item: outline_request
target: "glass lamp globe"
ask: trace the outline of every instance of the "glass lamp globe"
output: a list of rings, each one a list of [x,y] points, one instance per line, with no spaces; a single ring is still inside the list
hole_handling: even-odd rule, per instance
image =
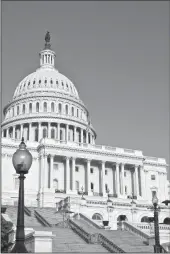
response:
[[[158,204],[158,199],[156,195],[155,194],[152,200],[152,202],[154,205]]]
[[[15,153],[14,153],[12,158],[12,162],[17,174],[22,174],[20,173],[27,174],[32,164],[32,156],[30,152],[26,149],[26,146],[24,142],[24,138],[22,138],[22,140],[19,146],[19,150],[18,148]]]

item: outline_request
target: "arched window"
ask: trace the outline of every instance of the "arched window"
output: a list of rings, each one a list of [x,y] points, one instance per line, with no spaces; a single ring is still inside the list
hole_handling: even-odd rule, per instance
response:
[[[77,108],[77,117],[79,117],[79,110]]]
[[[125,186],[125,194],[127,194],[127,186]]]
[[[74,116],[74,107],[72,107],[71,111],[72,109],[72,116]]]
[[[58,106],[59,108],[59,112],[61,115],[62,110],[62,106],[60,102]]]
[[[38,128],[36,128],[35,131],[35,139],[34,137],[35,141],[39,142],[38,141]]]
[[[32,103],[29,103],[29,113],[32,113]]]
[[[64,83],[62,81],[62,89],[64,89]]]
[[[37,102],[36,105],[36,112],[39,112],[39,102]]]
[[[43,106],[44,105],[43,107],[44,109],[44,112],[47,112],[47,102],[44,102]]]
[[[43,128],[43,138],[46,138],[47,136],[47,129],[45,128]]]
[[[55,139],[55,131],[53,127],[51,130],[51,139]]]
[[[12,118],[14,115],[14,108],[12,108]]]
[[[65,108],[66,114],[67,116],[68,114],[68,106],[67,104]]]
[[[91,191],[95,190],[94,189],[94,185],[95,184],[91,183]]]
[[[163,222],[165,224],[170,224],[170,218],[168,217],[166,217]]]
[[[23,104],[23,106],[22,113],[25,114],[25,104]]]
[[[17,115],[19,115],[19,106],[17,106]]]
[[[63,140],[63,132],[64,131],[60,130],[60,139],[58,140]]]
[[[103,218],[101,214],[97,213],[95,213],[92,217],[93,220],[99,220],[103,221]]]
[[[149,219],[148,216],[145,216],[141,218],[141,222],[145,222],[149,223]]]
[[[53,181],[53,188],[58,189],[58,181],[59,180],[55,179]]]
[[[54,112],[54,102],[52,102],[51,105],[51,112]]]
[[[105,184],[105,189],[106,193],[108,190],[108,186],[109,185]]]
[[[127,219],[126,215],[120,215],[117,217],[117,221],[120,221],[118,222],[123,221],[127,221]]]

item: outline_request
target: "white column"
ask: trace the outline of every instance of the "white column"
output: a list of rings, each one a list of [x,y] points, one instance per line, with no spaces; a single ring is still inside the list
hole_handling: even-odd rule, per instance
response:
[[[13,126],[13,139],[15,139],[15,126]]]
[[[53,188],[53,155],[50,155],[50,188]]]
[[[50,133],[51,135],[51,129],[50,122],[48,122],[48,138],[52,138],[51,137]]]
[[[7,128],[7,135],[6,135],[8,139],[9,137],[9,128]]]
[[[86,131],[86,142],[88,145],[88,131]]]
[[[66,177],[65,181],[66,193],[69,191],[70,191],[70,172],[69,161],[69,157],[66,157]]]
[[[20,129],[20,138],[24,137],[23,136],[23,124],[21,124]]]
[[[116,163],[116,190],[118,198],[120,194],[120,188],[119,175],[119,163]]]
[[[44,181],[43,183],[44,175],[44,157],[42,154],[40,157],[40,188],[42,189],[44,186]]]
[[[124,188],[124,163],[121,163],[121,193],[123,196],[125,191]]]
[[[144,191],[145,187],[144,182],[145,182],[144,169],[142,165],[140,167],[140,179],[141,193],[141,197],[143,198],[145,197],[144,193],[145,195]]]
[[[135,165],[135,193],[138,198],[139,195],[139,189],[138,176],[138,165]]]
[[[58,123],[57,126],[57,140],[60,141],[60,123]]]
[[[81,143],[83,143],[83,129],[81,127]]]
[[[105,161],[102,161],[101,164],[101,185],[102,189],[101,187],[102,191],[104,197],[106,195],[105,184]]]
[[[76,142],[76,126],[74,126],[74,142]]]
[[[72,157],[72,191],[75,191],[75,159],[76,158]]]
[[[90,193],[91,195],[91,191],[90,180],[90,162],[91,162],[88,158],[87,163],[87,188],[86,188],[89,196]]]
[[[66,142],[68,142],[68,131],[69,127],[67,123],[66,125]]]
[[[47,159],[47,155],[45,155],[44,157],[43,155],[44,165],[44,188],[48,188],[48,171],[49,173]]]

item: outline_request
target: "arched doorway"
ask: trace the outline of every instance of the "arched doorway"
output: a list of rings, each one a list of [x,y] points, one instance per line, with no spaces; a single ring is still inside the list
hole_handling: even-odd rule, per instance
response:
[[[127,217],[125,216],[127,215],[119,215],[117,218],[118,223],[119,222],[124,221],[128,221]]]
[[[165,224],[169,224],[170,226],[170,218],[168,217],[166,217],[163,222]]]
[[[149,219],[148,216],[145,216],[141,218],[141,222],[149,223]]]
[[[102,215],[98,213],[95,213],[92,217],[93,220],[102,221],[103,219]]]

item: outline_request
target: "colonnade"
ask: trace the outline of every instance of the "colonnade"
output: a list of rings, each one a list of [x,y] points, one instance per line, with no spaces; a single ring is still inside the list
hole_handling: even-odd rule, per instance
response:
[[[124,174],[125,163],[115,163],[111,162],[112,168],[112,173],[113,181],[112,179],[113,187],[113,193],[109,193],[115,197],[125,197]],[[40,158],[40,168],[42,169],[41,180],[40,184],[41,188],[45,187],[46,188],[53,188],[53,182],[54,178],[53,174],[54,172],[53,168],[54,162],[54,155],[48,155],[48,159],[42,155]],[[64,179],[64,189],[65,193],[76,192],[75,185],[75,176],[76,158],[72,157],[63,157],[63,162],[65,166]],[[132,179],[131,185],[131,189],[134,196],[139,197],[139,196],[144,197],[145,193],[144,192],[144,188],[142,180],[144,176],[143,166],[139,165],[131,165],[131,169],[129,169],[131,173]],[[99,186],[98,195],[103,196],[107,196],[105,186],[107,182],[105,175],[106,165],[106,161],[97,161],[98,165],[99,174],[99,178],[95,180],[95,184],[98,180]],[[89,195],[93,195],[91,188],[90,182],[91,182],[90,172],[91,164],[92,160],[86,159],[82,159],[84,166],[85,173],[84,186],[84,191]],[[44,157],[45,159],[45,165],[44,162]]]
[[[66,141],[71,141],[81,143],[86,143],[95,144],[95,138],[94,136],[89,130],[68,124],[44,122],[40,122],[36,123],[27,123],[14,126],[10,127],[6,129],[3,129],[2,133],[2,137],[17,139],[21,139],[23,135],[25,140],[34,141],[38,141],[42,138],[48,137],[49,138]]]

